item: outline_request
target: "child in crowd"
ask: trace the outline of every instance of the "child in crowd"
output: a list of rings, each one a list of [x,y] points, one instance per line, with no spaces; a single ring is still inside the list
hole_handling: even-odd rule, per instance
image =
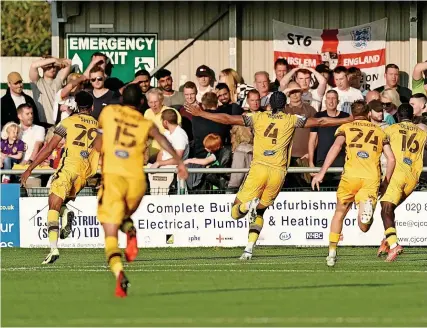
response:
[[[217,159],[219,150],[222,148],[222,140],[220,136],[216,134],[211,133],[206,136],[203,141],[203,146],[204,144],[205,149],[208,153],[206,158],[191,158],[184,161],[184,164],[196,164],[208,167],[212,167],[219,166],[219,162]]]
[[[23,157],[23,154],[25,150],[25,143],[21,140],[18,139],[18,135],[20,129],[18,124],[14,122],[8,122],[3,128],[1,132],[1,167],[5,169],[12,169],[14,164],[19,163]],[[11,178],[10,175],[3,175],[2,179],[2,183],[9,183]]]

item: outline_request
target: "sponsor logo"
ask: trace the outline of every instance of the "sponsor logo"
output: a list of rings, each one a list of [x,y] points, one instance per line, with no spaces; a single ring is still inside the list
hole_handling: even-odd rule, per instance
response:
[[[89,156],[89,152],[87,151],[81,151],[80,153],[81,157],[87,159]]]
[[[369,158],[369,154],[367,152],[363,151],[359,151],[358,153],[357,151],[357,156],[363,159],[365,159]]]
[[[357,30],[352,31],[351,34],[353,40],[352,43],[353,47],[360,50],[364,49],[368,46],[368,42],[371,41],[371,28],[372,27],[368,26]]]
[[[264,156],[272,156],[276,154],[276,151],[272,150],[267,150],[265,151],[264,152]]]
[[[166,234],[166,244],[174,244],[174,235],[172,234]]]
[[[223,241],[230,241],[234,239],[231,237],[223,237],[220,233],[219,236],[215,239],[220,243]]]
[[[200,236],[197,236],[193,235],[195,236],[190,236],[188,239],[191,244],[191,242],[200,241],[201,237],[200,239]]]
[[[291,239],[291,233],[283,232],[281,234],[280,232],[279,238],[280,240],[285,241]]]
[[[309,240],[319,240],[323,239],[323,232],[306,232],[306,239]]]
[[[405,157],[403,160],[404,163],[410,166],[411,166],[413,162],[412,161],[411,159]]]
[[[129,153],[127,151],[121,150],[117,150],[116,152],[115,150],[115,154],[117,157],[125,159],[129,157]]]

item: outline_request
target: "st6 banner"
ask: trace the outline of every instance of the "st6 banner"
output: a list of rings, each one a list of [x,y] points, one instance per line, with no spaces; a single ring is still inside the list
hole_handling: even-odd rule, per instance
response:
[[[387,25],[387,18],[369,23],[349,28],[337,29],[312,29],[295,26],[274,20],[273,23],[273,37],[274,61],[278,58],[285,58],[292,67],[307,66],[313,68],[322,63],[326,64],[332,71],[336,66],[357,67],[361,69],[364,78],[362,83],[365,89],[371,90],[384,85],[384,75],[386,58],[385,56]]]

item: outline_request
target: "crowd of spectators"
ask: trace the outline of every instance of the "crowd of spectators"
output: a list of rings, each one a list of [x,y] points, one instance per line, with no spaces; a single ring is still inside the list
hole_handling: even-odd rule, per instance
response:
[[[417,63],[412,74],[412,90],[399,84],[400,71],[396,64],[387,64],[384,74],[385,85],[372,91],[362,86],[363,74],[357,67],[346,68],[338,65],[333,71],[325,63],[315,67],[290,67],[285,59],[279,57],[274,64],[275,75],[272,80],[266,71],[255,72],[252,83],[246,83],[238,72],[230,68],[219,71],[218,78],[210,67],[202,65],[196,69],[194,79],[181,86],[176,85],[171,72],[163,67],[152,76],[145,69],[136,72],[133,80],[125,83],[111,76],[113,68],[108,57],[101,53],[94,53],[88,66],[83,73],[71,73],[71,60],[50,57],[46,57],[32,63],[29,73],[33,98],[23,92],[23,76],[18,72],[11,72],[8,76],[8,88],[5,96],[1,97],[1,148],[2,168],[8,168],[31,163],[52,134],[52,127],[73,113],[76,107],[74,96],[79,90],[88,89],[94,98],[93,117],[98,118],[105,105],[121,103],[121,94],[127,84],[138,84],[145,97],[139,108],[146,118],[152,120],[172,144],[189,167],[219,167],[248,168],[252,160],[253,142],[253,133],[250,128],[220,124],[200,117],[192,117],[185,109],[185,105],[198,103],[205,111],[235,115],[246,115],[252,112],[269,110],[269,100],[273,91],[283,91],[288,98],[283,112],[311,117],[345,117],[349,115],[351,105],[354,101],[364,99],[371,109],[370,120],[383,128],[397,122],[396,109],[403,103],[411,103],[420,128],[427,129],[427,62]],[[291,156],[290,166],[318,167],[322,165],[334,140],[335,127],[328,128],[299,129],[295,132]],[[188,189],[194,190],[219,188],[233,190],[239,187],[246,174],[191,174],[187,182]],[[176,164],[169,154],[161,150],[157,142],[149,140],[147,146],[146,165],[153,168],[172,167]],[[284,187],[306,187],[310,185],[311,174],[288,174]],[[151,185],[173,187],[174,175],[150,174],[149,178]],[[62,145],[44,165],[55,168],[62,151]],[[338,185],[339,174],[329,174],[328,179],[330,185]],[[335,161],[333,166],[342,167],[346,158],[343,152]],[[2,183],[11,182],[11,175],[2,175]],[[157,87],[151,86],[154,77]]]

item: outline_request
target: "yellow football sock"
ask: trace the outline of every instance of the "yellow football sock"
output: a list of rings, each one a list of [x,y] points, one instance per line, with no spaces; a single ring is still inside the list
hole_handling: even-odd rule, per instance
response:
[[[239,219],[243,218],[248,212],[248,209],[246,208],[246,204],[240,203],[242,204],[237,204],[233,205],[231,212],[231,214],[232,218],[236,220]]]
[[[47,218],[48,224],[48,235],[50,243],[51,249],[56,248],[57,248],[58,235],[59,229],[59,212],[55,210],[50,210],[49,209]]]
[[[255,244],[258,239],[258,238],[263,226],[264,220],[261,216],[258,215],[255,220],[250,226],[248,240],[249,243],[253,243]]]
[[[392,227],[390,227],[385,231],[385,235],[387,242],[391,249],[392,248],[395,246],[393,245],[397,243],[397,238],[396,229]]]
[[[329,237],[329,255],[331,256],[335,256],[336,254],[337,245],[339,241],[340,237],[340,234],[338,233],[330,232]]]
[[[122,222],[121,227],[120,225],[120,230],[125,233],[126,233],[131,230],[134,226],[133,220],[130,218],[125,218]]]
[[[116,277],[118,277],[120,272],[123,271],[123,267],[121,259],[121,252],[118,246],[118,237],[106,236],[105,239],[105,252],[108,264],[109,264],[110,268],[110,269]]]

